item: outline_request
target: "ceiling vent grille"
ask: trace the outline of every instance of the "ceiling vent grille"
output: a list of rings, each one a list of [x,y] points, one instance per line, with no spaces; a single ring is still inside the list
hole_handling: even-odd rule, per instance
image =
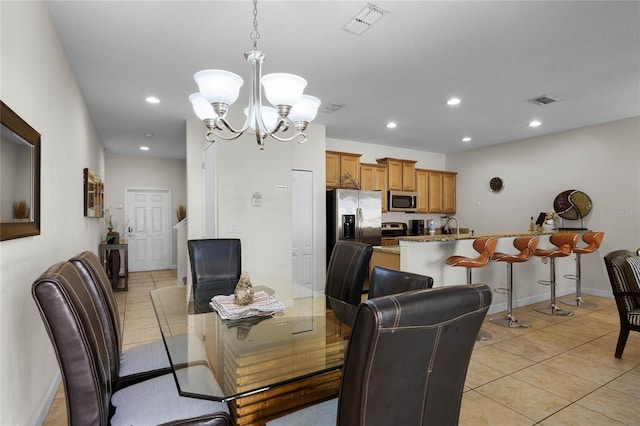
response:
[[[545,105],[556,102],[560,99],[558,99],[547,95],[543,95],[538,97],[530,99],[528,101],[538,105]]]
[[[320,112],[325,113],[332,113],[336,112],[345,106],[344,104],[332,103],[320,108]]]
[[[360,35],[386,14],[389,12],[370,3],[366,3],[368,4],[362,9],[342,27],[342,29],[353,34]]]

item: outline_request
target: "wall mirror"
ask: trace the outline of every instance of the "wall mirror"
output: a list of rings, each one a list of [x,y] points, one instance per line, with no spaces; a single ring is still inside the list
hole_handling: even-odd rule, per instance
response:
[[[40,185],[41,135],[5,104],[0,101],[0,120],[1,124],[0,153],[0,236],[2,241],[36,235],[40,235]]]

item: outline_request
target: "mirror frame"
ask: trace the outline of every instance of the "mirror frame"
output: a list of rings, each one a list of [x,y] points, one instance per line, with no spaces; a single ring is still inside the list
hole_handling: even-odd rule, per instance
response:
[[[4,102],[0,101],[0,122],[9,129],[17,134],[33,146],[33,172],[31,177],[33,184],[32,192],[33,196],[31,211],[33,215],[33,220],[28,222],[0,222],[0,241],[26,237],[40,235],[40,177],[41,155],[41,135],[5,104]]]

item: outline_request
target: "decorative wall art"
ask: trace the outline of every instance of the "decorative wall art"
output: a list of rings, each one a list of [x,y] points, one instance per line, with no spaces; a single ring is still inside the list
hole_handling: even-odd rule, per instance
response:
[[[85,168],[84,171],[84,216],[97,218],[102,217],[104,202],[104,184],[99,178],[91,169]]]

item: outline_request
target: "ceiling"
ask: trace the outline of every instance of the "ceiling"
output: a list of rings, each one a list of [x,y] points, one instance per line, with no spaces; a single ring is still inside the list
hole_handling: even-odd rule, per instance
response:
[[[325,124],[327,137],[447,154],[640,115],[640,2],[544,1],[372,1],[389,13],[360,36],[342,30],[343,25],[368,3],[361,1],[259,1],[258,8],[259,49],[266,53],[264,72],[289,72],[305,77],[309,83],[305,92],[321,99],[324,106],[333,103],[345,105],[335,113],[319,112],[314,123]],[[187,97],[198,90],[192,75],[201,69],[216,68],[232,71],[246,79],[238,103],[247,104],[249,68],[242,54],[253,46],[249,37],[253,20],[252,1],[51,1],[48,6],[102,142],[109,153],[184,159],[186,119],[195,117]],[[542,106],[526,101],[544,94],[560,101]],[[445,102],[454,95],[463,101],[453,108]],[[154,106],[144,101],[151,94],[162,101]],[[527,125],[535,118],[543,123],[535,129]],[[384,125],[394,120],[399,126],[391,131]],[[140,152],[140,145],[150,146],[150,152]],[[472,142],[460,141],[467,135]]]

